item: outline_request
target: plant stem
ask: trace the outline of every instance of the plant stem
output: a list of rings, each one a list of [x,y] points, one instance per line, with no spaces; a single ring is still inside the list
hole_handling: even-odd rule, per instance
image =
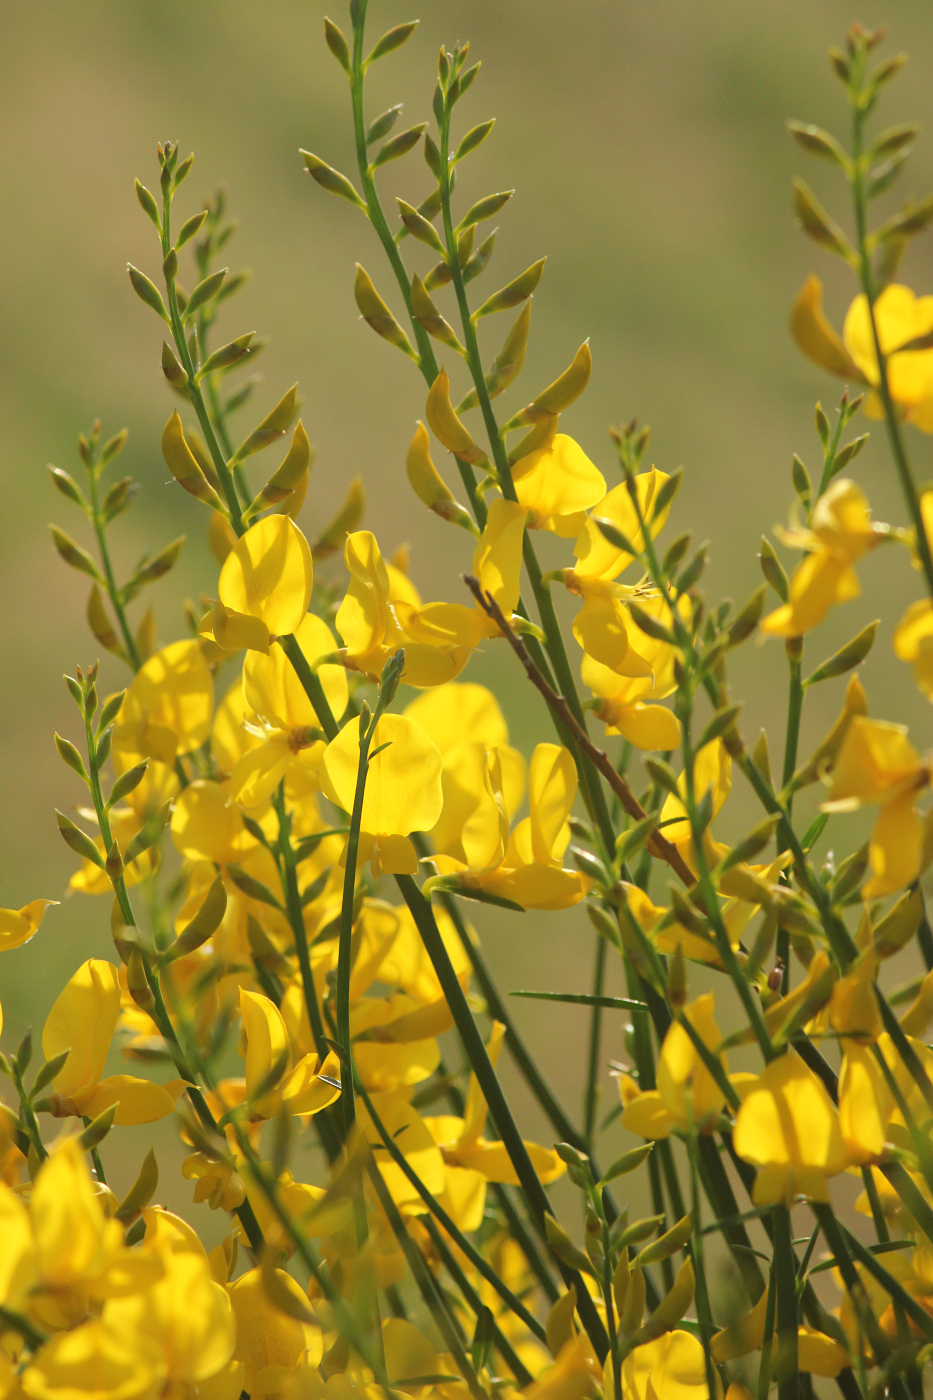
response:
[[[345,860],[344,884],[339,924],[336,1003],[337,1039],[341,1047],[341,1102],[345,1137],[349,1137],[355,1122],[354,1084],[350,1021],[350,991],[353,923],[360,831],[368,766],[368,755],[376,724],[375,719],[368,723],[364,732],[362,715],[359,722],[359,759]]]
[[[599,1068],[602,1022],[602,1009],[598,1004],[594,1004],[591,1011],[587,1078],[584,1103],[584,1134],[587,1146],[587,1151],[591,1153],[595,1144],[596,1124],[599,1099]],[[603,937],[597,937],[593,983],[593,996],[602,997],[605,979],[607,944]]]
[[[796,1269],[792,1240],[790,1212],[786,1205],[778,1205],[772,1214],[773,1234],[773,1265],[776,1283],[777,1349],[775,1368],[779,1400],[797,1400],[799,1385],[798,1358],[798,1307],[796,1289]]]
[[[859,263],[859,277],[867,305],[878,370],[878,393],[882,401],[890,448],[916,537],[916,547],[929,593],[933,598],[933,558],[923,519],[920,502],[903,439],[900,423],[891,393],[888,368],[888,358],[881,346],[875,309],[878,293],[871,261],[867,225],[867,202],[864,180],[863,157],[865,112],[862,102],[865,53],[852,60],[858,64],[852,95],[852,188]]]
[[[314,983],[300,893],[298,886],[295,856],[290,837],[290,821],[285,807],[284,788],[281,783],[272,799],[279,823],[279,848],[284,876],[287,913],[294,938],[309,1024],[318,1055],[323,1059],[329,1051]]]

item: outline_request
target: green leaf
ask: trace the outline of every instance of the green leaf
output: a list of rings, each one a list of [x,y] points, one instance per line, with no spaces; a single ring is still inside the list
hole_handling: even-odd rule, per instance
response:
[[[135,183],[135,191],[139,204],[161,235],[161,221],[157,201],[150,191],[136,178]]]
[[[794,179],[794,211],[801,228],[816,242],[854,266],[857,260],[855,252],[843,231],[828,215],[804,181]]]
[[[89,576],[101,585],[104,581],[91,555],[74,541],[64,531],[53,525],[50,529],[55,547],[62,559],[73,568]]]
[[[238,889],[248,897],[275,908],[282,910],[282,905],[276,896],[265,884],[249,874],[236,865],[230,864],[227,868],[228,873]]]
[[[396,104],[385,111],[370,124],[365,134],[365,141],[367,148],[387,135],[395,123],[402,111],[402,104]]]
[[[509,993],[510,996],[529,999],[559,1002],[569,1004],[625,1010],[646,1010],[646,1003],[636,1000],[627,998],[589,994],[578,994],[542,991],[518,990]]]
[[[847,172],[850,168],[850,162],[838,140],[829,133],[816,126],[791,120],[786,123],[788,130],[801,147],[809,153],[834,162]]]
[[[238,337],[210,354],[196,375],[198,380],[214,372],[229,369],[240,362],[250,351],[255,332],[249,332]]]
[[[441,237],[430,222],[412,206],[402,199],[398,197],[397,202],[401,219],[404,226],[408,233],[440,254],[446,257],[446,251]]]

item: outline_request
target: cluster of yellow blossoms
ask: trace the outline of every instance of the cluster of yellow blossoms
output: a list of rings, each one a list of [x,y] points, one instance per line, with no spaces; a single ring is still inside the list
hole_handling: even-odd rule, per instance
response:
[[[509,198],[491,194],[453,223],[455,169],[490,133],[487,121],[451,145],[451,116],[477,75],[465,45],[439,56],[435,137],[421,126],[390,136],[399,108],[361,126],[365,69],[404,43],[414,26],[390,29],[364,59],[365,0],[353,0],[351,41],[328,19],[325,37],[353,92],[360,186],[305,151],[313,180],[367,214],[400,281],[414,343],[361,267],[354,288],[364,321],[421,369],[428,396],[405,462],[413,492],[459,539],[466,586],[457,600],[424,602],[409,575],[407,549],[386,557],[363,521],[358,483],[335,519],[311,539],[298,523],[313,459],[293,388],[237,447],[231,432],[250,384],[225,396],[227,374],[258,352],[251,333],[208,351],[218,307],[235,284],[213,261],[231,234],[220,195],[171,234],[173,198],[191,166],[171,143],[159,147],[161,201],[139,184],[136,197],[159,233],[165,291],[131,267],[132,287],[167,328],[161,369],[180,402],[161,438],[172,477],[209,512],[217,585],[187,609],[188,635],[159,647],[151,612],[132,630],[126,606],[175,563],[177,540],[116,584],[106,529],[130,501],[130,478],[101,489],[126,434],[101,443],[99,424],[78,442],[87,483],[53,467],[53,484],[93,525],[98,558],[55,526],[60,557],[92,580],[87,619],[99,646],[131,667],[128,687],[105,696],[99,662],[66,678],[81,742],[56,734],[58,753],[84,791],[57,826],[78,860],[70,891],[110,899],[109,930],[50,1006],[35,1070],[31,1032],[0,1063],[11,1093],[0,1111],[0,1400],[452,1400],[744,1400],[806,1396],[812,1375],[834,1380],[845,1400],[921,1397],[933,1341],[933,947],[923,892],[933,854],[932,769],[900,725],[873,718],[857,674],[880,629],[875,622],[804,677],[803,651],[831,609],[858,596],[861,561],[886,542],[927,587],[890,634],[894,651],[933,699],[933,494],[914,485],[903,424],[933,430],[933,301],[893,282],[894,247],[933,219],[931,200],[866,234],[865,207],[895,176],[913,128],[891,128],[866,147],[863,123],[896,62],[868,67],[879,37],[855,25],[834,61],[856,114],[853,155],[820,129],[793,124],[795,138],[842,168],[856,197],[857,250],[800,183],[796,208],[805,230],[858,271],[863,283],[839,337],[824,315],[816,278],[797,297],[791,330],[812,359],[870,391],[816,417],[823,460],[818,484],[794,458],[795,517],[775,538],[804,557],[791,577],[763,539],[764,584],[741,609],[711,606],[698,589],[707,555],[684,534],[662,541],[681,476],[643,467],[647,430],[614,431],[622,482],[613,486],[559,423],[591,375],[587,345],[555,381],[500,425],[492,404],[522,369],[540,261],[470,311],[466,288],[493,254],[476,232]],[[588,1008],[591,1021],[582,1126],[576,1127],[529,1053],[464,911],[465,900],[519,913],[587,909],[566,935],[568,968],[595,937],[592,993],[527,989],[524,995]],[[754,636],[782,639],[788,660],[787,736],[779,782],[764,733],[749,751],[729,686],[728,653]],[[115,1128],[172,1117],[185,1152],[180,1171],[204,1234],[161,1203],[154,1150],[122,1197],[107,1181],[125,1172]],[[874,523],[861,487],[841,474],[865,443],[841,437],[861,406],[886,423],[910,521],[903,529]],[[515,747],[495,693],[463,675],[476,652],[494,647],[554,723],[554,741]],[[400,234],[390,232],[374,175],[420,143],[436,186],[418,209],[400,199]],[[806,691],[850,673],[838,719],[808,758],[798,753]],[[543,1142],[525,1139],[498,1074],[506,1055],[544,1114]],[[29,944],[54,900],[0,911],[0,952]],[[518,306],[518,317],[489,369],[479,356],[477,322]],[[600,1124],[603,1019],[616,1014],[612,1070],[621,1100]],[[845,839],[844,812],[878,808],[865,843],[840,860],[823,833]],[[763,820],[736,839],[729,796],[739,774],[763,807]],[[255,494],[245,464],[291,430],[285,458]],[[432,341],[466,362],[471,385],[457,408]],[[842,1220],[842,1174],[861,1181],[855,1212],[872,1221],[873,1244]],[[617,1203],[618,1183],[641,1168],[651,1214]],[[432,460],[432,436],[454,461],[470,508],[460,504]],[[402,234],[440,258],[422,277],[401,263]],[[535,532],[554,535],[565,565],[542,572]],[[601,1136],[618,1122],[626,1151],[600,1169]],[[199,282],[180,286],[178,251],[193,240]],[[459,333],[432,299],[453,283]],[[607,994],[609,965],[621,968],[628,996]],[[481,408],[489,453],[466,425]],[[138,1073],[107,1073],[115,1047]],[[805,826],[798,794],[821,793]],[[572,614],[567,650],[554,598]]]

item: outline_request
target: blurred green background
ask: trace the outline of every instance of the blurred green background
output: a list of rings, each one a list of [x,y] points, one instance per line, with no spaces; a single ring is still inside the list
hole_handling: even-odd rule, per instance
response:
[[[425,597],[464,600],[458,576],[469,562],[469,541],[425,512],[404,482],[404,454],[425,394],[418,372],[359,321],[351,292],[357,259],[396,305],[375,234],[355,210],[327,195],[302,172],[299,145],[352,172],[348,85],[322,42],[322,2],[40,0],[0,7],[0,149],[4,150],[0,230],[0,598],[0,904],[15,907],[39,895],[63,899],[33,943],[0,962],[6,1048],[44,1017],[61,984],[87,955],[111,956],[107,901],[63,897],[73,860],[56,833],[53,806],[71,809],[81,795],[51,746],[54,728],[78,738],[61,672],[96,655],[83,618],[87,589],[50,548],[49,519],[84,538],[82,523],[48,484],[47,460],[79,473],[74,437],[99,414],[106,434],[128,425],[131,441],[119,465],[142,482],[140,498],[112,532],[121,574],[143,550],[185,532],[190,537],[177,572],[154,593],[161,642],[183,635],[181,601],[214,591],[217,570],[204,541],[204,511],[167,480],[158,435],[173,404],[159,370],[160,326],[130,291],[127,259],[157,277],[160,261],[154,233],[133,197],[133,176],[157,187],[156,140],[171,137],[198,157],[179,201],[184,216],[222,181],[241,224],[229,258],[255,275],[224,315],[225,338],[249,328],[271,337],[259,393],[240,421],[244,433],[297,377],[317,460],[301,521],[309,535],[330,517],[355,474],[366,477],[368,520],[387,553],[408,540],[414,577]],[[499,117],[493,136],[463,171],[462,198],[514,187],[483,295],[547,252],[525,372],[507,402],[516,407],[561,371],[586,336],[596,361],[590,389],[564,420],[613,485],[618,478],[606,425],[636,416],[654,429],[648,458],[664,469],[688,468],[675,522],[712,541],[708,590],[742,601],[758,582],[757,540],[789,511],[791,451],[815,466],[814,399],[831,406],[841,389],[798,355],[786,330],[791,299],[810,269],[820,271],[837,325],[853,292],[846,277],[792,227],[789,178],[797,169],[848,223],[844,189],[833,170],[808,160],[785,135],[785,118],[805,118],[845,132],[846,108],[825,56],[853,16],[845,0],[657,0],[653,3],[449,0],[426,4],[415,39],[371,73],[367,115],[403,100],[405,125],[428,117],[437,46],[469,38],[484,68],[459,121]],[[921,749],[929,740],[929,711],[890,650],[890,629],[919,588],[903,551],[880,551],[860,566],[866,596],[836,612],[808,651],[818,661],[876,615],[884,620],[868,685],[875,713],[909,720]],[[584,920],[545,914],[502,919],[481,910],[478,922],[504,986],[586,987],[592,948]],[[885,99],[883,121],[930,120],[933,11],[919,0],[879,0],[865,22],[884,23],[913,60]],[[515,1013],[568,1102],[579,1105],[586,1013],[522,1002]],[[735,666],[735,695],[748,700],[746,734],[765,724],[779,753],[785,685],[781,646],[748,647]],[[516,740],[527,750],[550,730],[510,659],[493,647],[466,674],[495,681]],[[878,428],[855,470],[881,520],[905,520]],[[417,151],[379,177],[386,203],[425,195],[429,178]],[[802,745],[816,739],[840,702],[838,681],[809,703]],[[903,186],[924,195],[933,180],[933,144],[922,139]],[[419,12],[416,4],[372,0],[372,35]],[[912,248],[904,274],[921,292],[931,289],[930,241]],[[932,476],[929,440],[908,429],[917,477]],[[622,1053],[619,1023],[604,1033],[603,1060]],[[754,813],[739,791],[724,834]],[[568,561],[567,548],[547,539],[541,551],[552,565]],[[490,359],[506,329],[501,318],[484,332]],[[125,681],[112,657],[103,663],[108,686]],[[133,1157],[150,1130],[125,1133]],[[528,1107],[529,1130],[546,1132]],[[604,1109],[615,1092],[603,1078]]]

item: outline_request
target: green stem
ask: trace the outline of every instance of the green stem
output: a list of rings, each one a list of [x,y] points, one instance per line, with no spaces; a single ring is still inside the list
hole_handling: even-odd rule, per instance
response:
[[[506,1304],[540,1341],[546,1341],[546,1335],[543,1327],[506,1285],[494,1269],[474,1247],[439,1203],[424,1185],[382,1122],[363,1083],[357,1073],[356,1088],[388,1154],[414,1187],[430,1212],[481,1275],[495,1290]]]
[[[596,1124],[599,1099],[599,1066],[602,1024],[602,1007],[595,1003],[591,1010],[587,1080],[585,1094],[584,1133],[588,1151],[591,1152],[595,1142]],[[598,936],[597,941],[593,983],[593,997],[601,997],[604,989],[607,948],[606,940]]]
[[[603,1272],[602,1287],[612,1368],[613,1385],[612,1400],[622,1400],[622,1361],[621,1350],[619,1346],[612,1272],[612,1253],[609,1228],[604,1217],[602,1223]]]
[[[773,1265],[776,1281],[777,1349],[775,1370],[778,1386],[778,1400],[797,1400],[799,1387],[798,1356],[798,1305],[796,1289],[796,1263],[793,1250],[790,1211],[785,1205],[778,1205],[772,1214],[773,1232]]]
[[[485,1307],[449,1248],[433,1218],[429,1216],[422,1218],[434,1246],[443,1265],[466,1302],[478,1319]],[[520,1386],[531,1385],[533,1378],[493,1318],[492,1331],[495,1345]]]
[[[410,876],[397,875],[396,882],[411,913],[440,983],[473,1070],[532,1212],[542,1239],[546,1238],[543,1216],[551,1210],[549,1200],[538,1178],[488,1054],[436,924],[431,908]],[[580,1319],[601,1362],[606,1357],[607,1341],[605,1330],[579,1275],[561,1265],[560,1270],[568,1289],[572,1284],[576,1287]]]
[[[114,574],[99,503],[97,462],[91,462],[88,467],[88,473],[92,521],[105,578],[107,593],[119,626],[127,656],[134,671],[138,671],[143,663],[134,637],[129,625]]]
[[[465,1380],[474,1400],[488,1400],[466,1353],[453,1318],[420,1251],[408,1232],[392,1196],[383,1179],[377,1165],[371,1158],[368,1166],[369,1176],[378,1199],[405,1257],[420,1293],[449,1351]]]
[[[301,975],[304,1000],[317,1053],[323,1059],[329,1051],[314,983],[300,893],[298,886],[296,860],[290,837],[290,823],[285,804],[283,786],[281,785],[272,799],[279,825],[279,848],[283,870],[287,912],[293,936]]]
[[[862,54],[857,72],[858,82],[853,93],[852,151],[852,186],[861,286],[866,299],[877,363],[879,380],[877,389],[883,405],[889,445],[916,536],[916,546],[929,593],[933,597],[933,559],[923,520],[920,502],[904,443],[899,420],[890,389],[887,355],[882,350],[875,311],[878,296],[868,242],[867,219],[867,203],[864,180],[863,157],[865,111],[861,102],[864,59]]]
[[[695,1299],[701,1339],[703,1346],[707,1381],[710,1397],[718,1394],[717,1376],[710,1343],[714,1332],[714,1326],[705,1269],[704,1249],[698,1180],[697,1135],[691,1123],[691,1133],[687,1143],[691,1172],[693,1230],[690,1247],[695,1273]]]
[[[242,536],[245,530],[233,475],[218,441],[212,421],[196,378],[196,370],[191,357],[178,304],[175,282],[166,278],[166,289],[171,327],[177,352],[188,379],[187,393],[196,413],[222,487],[233,529],[238,536]],[[162,245],[163,259],[172,251],[170,228],[171,190],[169,185],[163,189]]]
[[[771,1381],[776,1299],[775,1274],[773,1268],[770,1273],[766,1303],[763,1340],[762,1344],[757,1393],[758,1400],[768,1400]]]
[[[49,1155],[42,1140],[40,1127],[31,1100],[25,1089],[19,1068],[14,1059],[10,1066],[12,1077],[20,1102],[22,1119],[40,1162],[46,1159]]]
[[[365,795],[369,750],[375,727],[375,721],[368,723],[364,731],[362,715],[359,721],[359,761],[345,859],[344,883],[339,925],[336,1001],[337,1040],[341,1047],[341,1100],[345,1137],[349,1137],[355,1123],[354,1084],[350,1020],[350,991],[354,906],[361,822]]]

